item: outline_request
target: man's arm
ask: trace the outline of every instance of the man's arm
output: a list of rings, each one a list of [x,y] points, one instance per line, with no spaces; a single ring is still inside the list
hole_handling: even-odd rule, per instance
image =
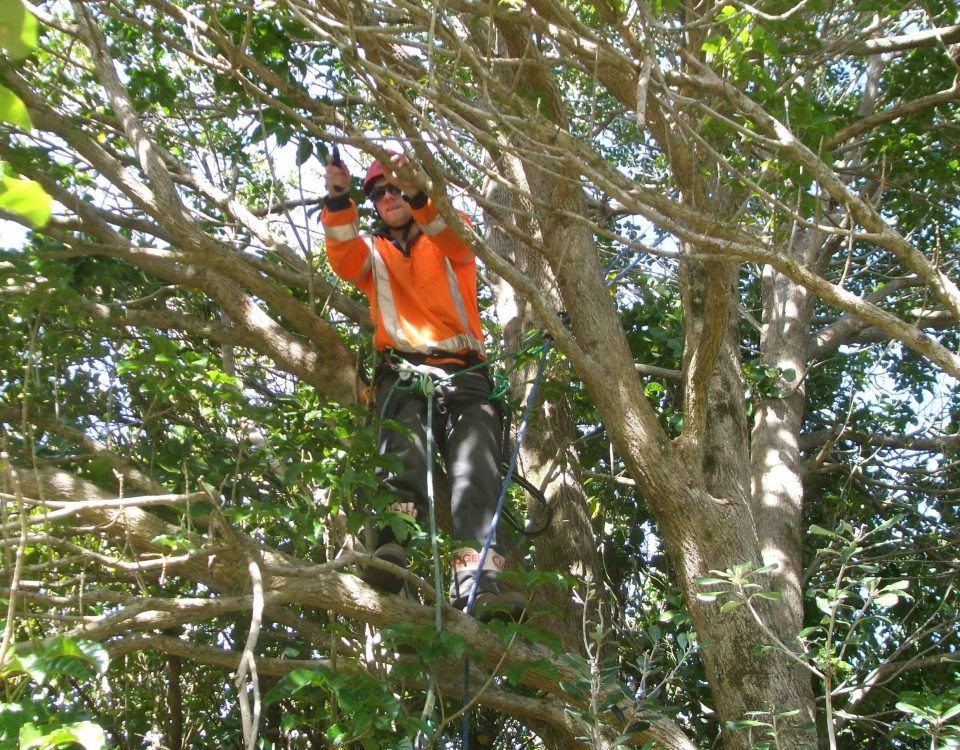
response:
[[[424,233],[435,241],[443,253],[454,263],[468,263],[474,261],[474,254],[470,247],[456,233],[439,214],[437,209],[432,200],[424,192],[419,192],[411,197],[404,196],[410,207],[414,220]]]
[[[355,204],[349,196],[350,175],[339,156],[338,150],[334,148],[326,170],[327,195],[324,199],[324,208],[321,215],[321,222],[324,228],[328,260],[334,272],[346,281],[362,287],[370,274],[370,249],[368,243],[359,236],[358,213]]]
[[[447,224],[439,214],[432,200],[411,182],[405,180],[394,171],[387,170],[387,178],[402,190],[404,200],[408,203],[414,220],[424,234],[431,237],[438,245],[443,253],[454,263],[468,263],[474,261],[474,254],[470,248]],[[410,167],[413,162],[407,154],[395,154],[391,158],[392,166]]]

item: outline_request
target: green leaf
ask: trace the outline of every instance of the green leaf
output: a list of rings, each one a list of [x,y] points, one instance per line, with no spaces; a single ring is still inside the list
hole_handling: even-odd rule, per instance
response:
[[[708,40],[701,45],[701,50],[709,55],[715,55],[721,50],[721,39],[716,37]]]
[[[696,580],[696,583],[701,586],[704,586],[720,584],[729,583],[729,581],[725,579],[714,578],[706,577],[701,577]]]
[[[524,571],[522,572],[512,572],[508,574],[503,574],[505,580],[515,580],[530,588],[536,588],[542,586],[553,586],[562,590],[568,590],[573,586],[573,581],[570,576],[560,572],[552,571]]]
[[[549,678],[555,680],[557,676],[557,672],[556,665],[551,661],[543,659],[528,662],[524,662],[508,668],[505,672],[505,676],[512,685],[519,685],[527,671],[532,670],[537,670],[549,676]]]
[[[922,709],[912,705],[904,701],[900,701],[895,704],[896,708],[904,713],[916,715],[927,713]]]
[[[952,706],[942,713],[940,717],[941,721],[947,721],[955,716],[960,715],[960,702]]]
[[[192,540],[183,536],[165,534],[154,537],[150,542],[154,544],[166,547],[173,551],[193,551],[197,548],[196,543]]]
[[[46,225],[52,213],[52,199],[39,184],[31,180],[3,176],[0,180],[0,209],[27,219],[35,229],[39,229]]]
[[[742,603],[737,601],[728,601],[723,604],[720,608],[720,613],[727,613],[732,611],[740,607]]]
[[[308,138],[302,138],[297,148],[296,163],[299,167],[309,160],[313,153],[313,142]]]
[[[0,120],[19,127],[24,130],[29,130],[33,127],[28,113],[26,107],[20,98],[6,87],[0,86]]]
[[[328,681],[325,670],[300,668],[292,671],[281,679],[273,688],[268,691],[264,697],[264,703],[268,705],[282,699],[288,698],[306,688],[326,685]]]
[[[109,654],[105,648],[99,643],[84,640],[72,641],[78,650],[87,661],[95,670],[97,674],[102,675],[106,674],[110,660]],[[71,639],[63,639],[68,641]]]
[[[900,601],[900,597],[894,593],[885,593],[875,598],[874,602],[878,606],[886,609],[894,606]]]
[[[85,750],[101,750],[106,747],[106,736],[104,731],[100,726],[89,721],[85,721],[52,728],[37,728],[33,723],[28,723],[21,728],[20,737],[20,744],[21,750],[30,750],[34,748],[55,748],[63,746],[68,746],[72,747],[78,744]]]
[[[38,24],[36,18],[26,10],[25,6],[18,0],[0,0],[0,48],[4,49],[10,57],[16,60],[24,58],[36,47],[38,35]]]
[[[754,594],[755,597],[774,601],[783,601],[783,596],[781,592],[769,591],[765,591]]]
[[[40,684],[47,683],[59,676],[64,675],[77,680],[85,680],[91,676],[92,671],[98,674],[105,674],[109,661],[109,656],[103,647],[96,643],[85,641],[77,641],[64,636],[58,636],[37,647],[36,651],[23,654],[15,665],[15,671],[22,671],[28,674],[32,680]]]
[[[901,581],[896,581],[884,587],[883,591],[904,591],[910,588],[910,581],[906,580],[899,580]]]
[[[755,720],[745,719],[746,720],[729,721],[725,722],[726,726],[731,729],[759,728],[760,727],[767,727],[771,726],[767,723]]]

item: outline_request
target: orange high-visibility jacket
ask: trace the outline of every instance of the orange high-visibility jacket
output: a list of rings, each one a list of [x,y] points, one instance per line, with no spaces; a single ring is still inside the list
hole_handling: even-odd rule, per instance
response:
[[[361,289],[370,300],[371,318],[375,326],[374,347],[380,351],[390,348],[403,352],[430,354],[438,352],[474,353],[483,359],[483,336],[477,303],[477,272],[475,255],[438,214],[434,203],[421,194],[409,203],[413,217],[421,232],[409,244],[406,254],[390,236],[376,234],[369,237],[359,235],[357,210],[353,200],[342,210],[323,209],[321,220],[326,234],[326,250],[331,267],[338,276]]]

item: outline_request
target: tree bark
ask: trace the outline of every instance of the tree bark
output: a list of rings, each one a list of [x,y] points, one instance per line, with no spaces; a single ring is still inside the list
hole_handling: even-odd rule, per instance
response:
[[[803,482],[799,436],[802,423],[806,389],[807,353],[810,347],[810,319],[811,299],[809,293],[768,267],[763,274],[763,327],[761,337],[761,361],[765,366],[795,373],[792,378],[780,377],[774,386],[782,393],[757,399],[752,434],[752,504],[765,564],[776,566],[772,579],[774,589],[784,595],[782,615],[777,630],[792,636],[799,632],[802,622],[802,577],[803,563],[801,552],[803,495]]]
[[[167,661],[168,696],[167,703],[168,712],[167,721],[167,747],[171,750],[183,750],[183,699],[181,682],[182,670],[182,659],[176,655],[168,655]]]
[[[520,470],[528,480],[540,488],[550,506],[552,518],[544,532],[535,538],[534,559],[537,570],[565,572],[581,583],[581,595],[585,594],[587,580],[596,597],[587,605],[594,611],[602,598],[599,583],[603,580],[582,482],[576,470],[577,458],[571,446],[577,434],[567,399],[546,399],[543,386],[534,395],[532,388],[538,362],[521,365],[512,375],[511,389],[517,402],[525,405],[532,396],[536,399],[528,427],[529,437],[520,446]],[[585,620],[583,608],[565,589],[545,585],[533,593],[531,609],[552,612],[538,618],[546,628],[559,636],[565,650],[584,655],[584,628],[595,619],[589,612]],[[502,321],[506,351],[519,352],[524,345],[524,340],[537,323],[526,302],[505,282],[499,280],[495,295],[498,317]],[[556,284],[546,263],[510,236],[495,227],[486,239],[488,244],[544,290],[556,289]],[[512,181],[549,186],[551,180],[544,174],[529,175],[515,159],[502,166]],[[521,217],[518,228],[527,234],[540,234],[540,220],[531,205],[516,214]],[[527,510],[532,528],[540,528],[548,519],[547,511],[534,498],[528,497]],[[510,199],[503,191],[493,196],[498,203],[508,203]],[[558,311],[562,303],[554,298]],[[515,414],[515,423],[523,415]]]

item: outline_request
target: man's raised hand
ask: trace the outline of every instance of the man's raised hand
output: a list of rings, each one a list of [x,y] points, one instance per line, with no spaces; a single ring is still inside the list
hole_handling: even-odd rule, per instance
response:
[[[342,195],[348,192],[351,184],[351,177],[349,172],[343,163],[339,153],[339,149],[335,145],[332,150],[326,169],[326,182],[327,194],[332,197]]]

